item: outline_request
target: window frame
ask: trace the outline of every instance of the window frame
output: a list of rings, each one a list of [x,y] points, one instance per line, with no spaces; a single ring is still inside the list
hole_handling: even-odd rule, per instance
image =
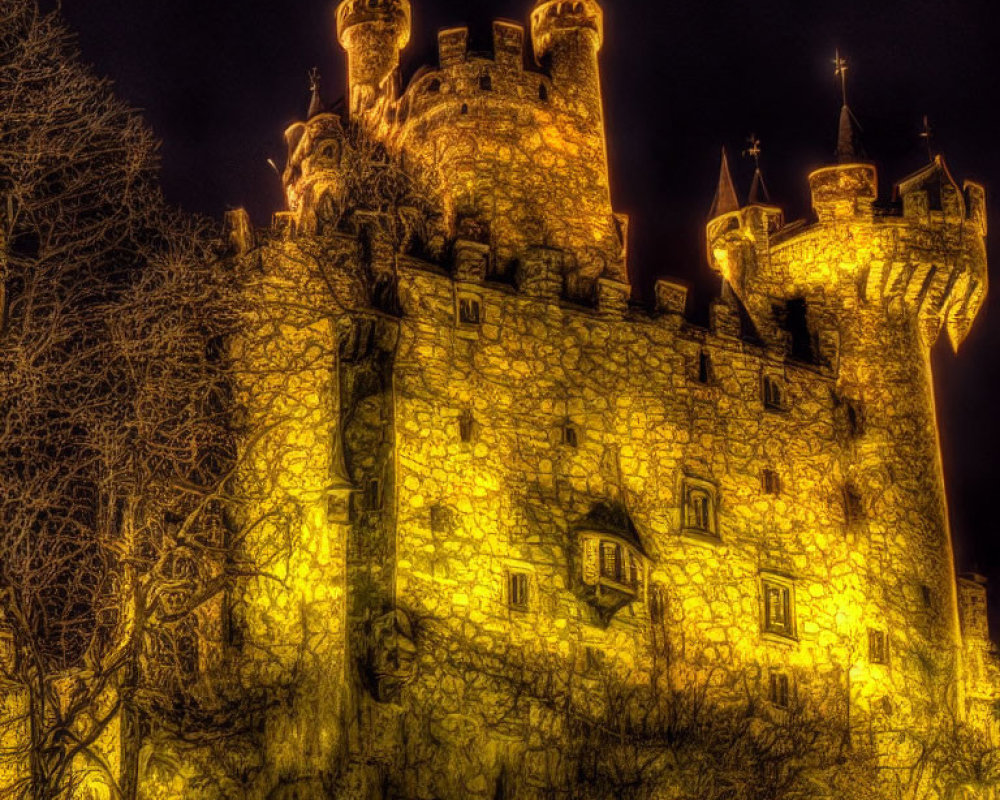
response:
[[[584,585],[609,588],[630,596],[637,600],[643,595],[644,588],[647,583],[646,576],[647,559],[636,546],[613,534],[597,531],[583,531],[581,535],[581,549],[582,553],[581,576]],[[610,573],[607,567],[606,553],[610,547],[613,552],[617,569]],[[596,558],[596,563],[590,563],[590,558]]]
[[[765,495],[776,496],[780,496],[783,488],[781,477],[777,470],[769,467],[761,470],[761,485],[762,491]]]
[[[768,700],[773,706],[780,709],[787,709],[790,707],[791,695],[791,681],[787,673],[779,670],[774,670],[769,673]]]
[[[890,656],[889,639],[887,631],[879,628],[868,628],[868,636],[869,654],[868,659],[870,664],[884,666],[888,666],[890,662]]]
[[[797,619],[795,601],[795,585],[793,580],[789,577],[769,572],[760,575],[761,592],[761,630],[763,635],[777,637],[784,640],[797,641]],[[772,606],[771,593],[774,591],[778,592],[784,609],[783,621],[779,624],[772,622]]]
[[[716,485],[706,480],[688,476],[682,480],[681,497],[681,533],[717,540],[721,539],[718,522],[718,491]],[[699,498],[703,506],[692,504],[695,497]]]
[[[764,410],[772,412],[786,412],[789,407],[786,383],[783,379],[773,374],[763,374],[761,381],[761,397]]]
[[[527,613],[530,609],[531,587],[529,572],[522,570],[508,569],[506,577],[506,592],[507,606],[509,610],[521,613]]]
[[[466,330],[478,330],[483,324],[485,315],[482,295],[477,293],[466,291],[460,291],[456,293],[455,316],[456,325],[461,329]],[[476,314],[475,321],[469,319],[465,319],[463,312],[463,303],[473,304],[469,307],[476,308]]]

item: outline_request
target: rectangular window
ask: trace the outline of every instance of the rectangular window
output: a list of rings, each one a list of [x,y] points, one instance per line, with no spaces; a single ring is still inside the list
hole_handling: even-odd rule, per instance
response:
[[[601,573],[602,577],[621,583],[623,582],[622,575],[622,548],[618,545],[612,542],[602,542],[600,547]]]
[[[475,433],[475,420],[471,411],[465,409],[462,413],[459,419],[459,428],[460,438],[463,443],[469,443],[473,441]]]
[[[782,386],[778,379],[770,376],[766,376],[763,381],[763,403],[765,408],[769,410],[784,410],[784,400]]]
[[[845,519],[848,524],[850,524],[861,521],[865,516],[863,503],[861,495],[858,489],[852,482],[847,482],[843,488],[843,500]]]
[[[577,448],[579,443],[579,436],[576,428],[572,423],[567,423],[563,426],[561,440],[563,445],[573,448]]]
[[[888,638],[886,632],[875,629],[869,629],[869,659],[872,664],[888,664],[889,657],[888,648]]]
[[[509,578],[508,593],[509,607],[514,610],[523,611],[527,611],[528,607],[528,574],[521,572],[509,572]]]
[[[648,611],[651,622],[658,624],[664,623],[665,617],[665,599],[663,589],[660,585],[650,586],[648,600]]]
[[[773,672],[770,674],[769,689],[769,699],[771,703],[780,708],[788,708],[790,699],[789,684],[789,679],[786,674],[778,672]]]
[[[790,637],[794,637],[794,619],[792,605],[793,596],[791,586],[773,581],[765,580],[763,584],[764,606],[764,631]]]
[[[762,489],[765,494],[774,495],[779,495],[781,490],[781,483],[777,472],[771,469],[764,469],[762,472]]]
[[[467,326],[477,326],[482,322],[481,303],[479,298],[473,295],[460,295],[458,301],[458,315],[460,324]]]

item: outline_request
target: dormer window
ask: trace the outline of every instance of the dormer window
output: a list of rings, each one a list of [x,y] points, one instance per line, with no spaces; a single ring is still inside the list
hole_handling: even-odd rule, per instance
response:
[[[684,480],[683,489],[682,527],[685,533],[694,533],[714,537],[718,536],[716,513],[716,499],[715,488],[710,482],[689,478]]]
[[[766,410],[777,411],[785,410],[785,400],[783,386],[780,380],[773,376],[765,376],[763,380],[762,393],[763,404]]]

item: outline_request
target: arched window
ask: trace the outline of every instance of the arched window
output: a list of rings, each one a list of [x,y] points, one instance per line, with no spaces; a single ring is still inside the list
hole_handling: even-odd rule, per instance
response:
[[[469,108],[467,104],[463,104],[461,107],[461,112],[459,112],[463,115],[467,115],[469,112]]]
[[[706,482],[690,479],[685,481],[683,495],[683,527],[684,531],[713,536],[717,536],[717,529],[714,487]]]
[[[484,73],[479,80],[480,89],[483,91],[492,91],[493,87],[491,75],[488,73]]]

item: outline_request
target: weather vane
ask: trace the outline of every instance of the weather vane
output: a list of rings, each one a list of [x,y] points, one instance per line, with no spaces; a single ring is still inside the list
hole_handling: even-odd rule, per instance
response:
[[[848,65],[846,59],[842,58],[838,48],[835,54],[835,58],[833,62],[835,66],[835,77],[840,78],[841,84],[843,105],[847,106],[846,80]]]
[[[927,150],[929,160],[934,161],[934,156],[932,146],[933,133],[930,125],[928,115],[923,115],[923,126],[920,134],[920,138],[923,139]]]
[[[755,168],[759,170],[760,166],[761,142],[757,136],[752,133],[747,140],[748,148],[743,152],[746,157],[752,158],[755,164]]]

